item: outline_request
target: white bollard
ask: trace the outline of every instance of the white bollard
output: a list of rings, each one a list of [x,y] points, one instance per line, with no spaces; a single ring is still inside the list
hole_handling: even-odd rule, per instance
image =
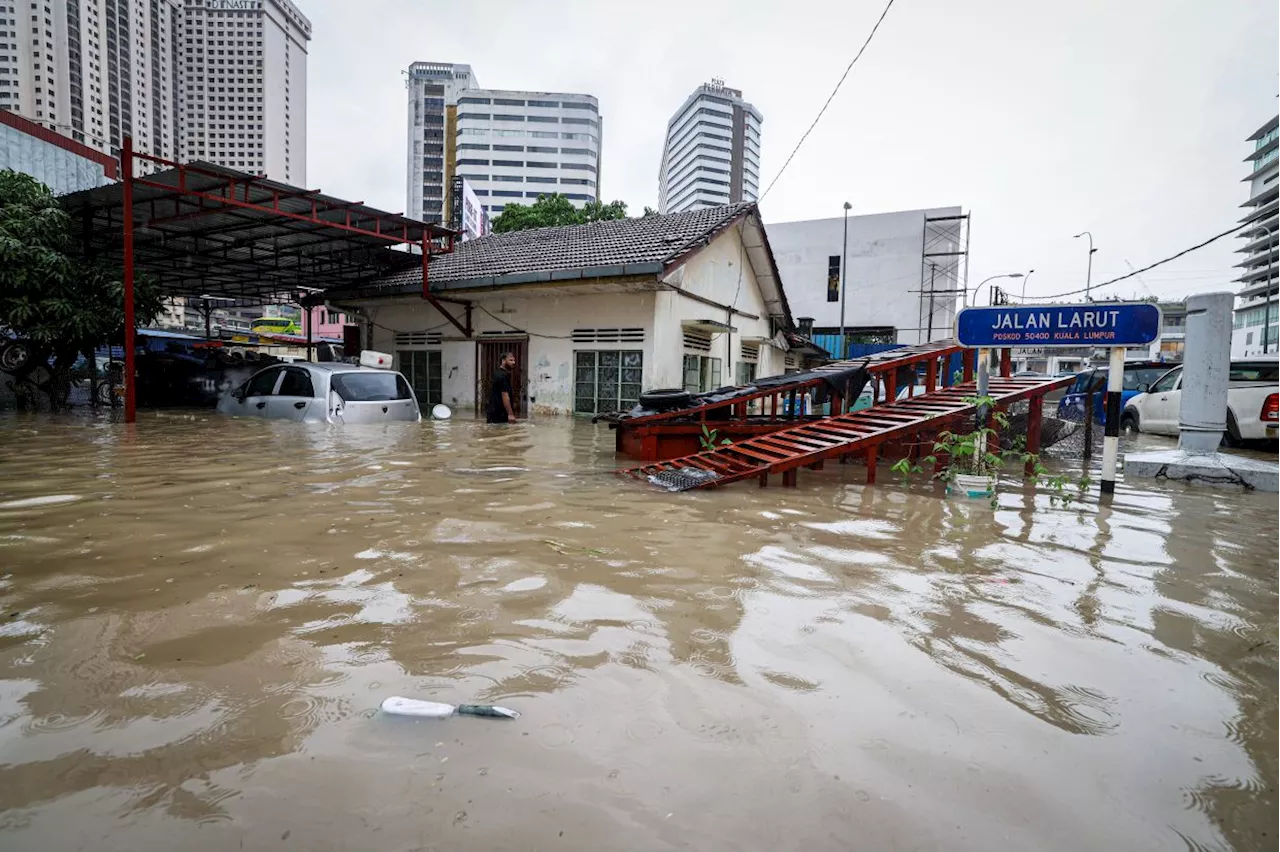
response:
[[[1121,416],[1121,405],[1125,356],[1125,347],[1111,347],[1107,389],[1104,399],[1104,441],[1100,490],[1104,494],[1114,493],[1115,488],[1119,441],[1119,427]]]
[[[1181,382],[1180,423],[1180,447],[1188,453],[1215,453],[1227,425],[1227,404],[1234,295],[1228,291],[1189,296],[1186,301],[1187,309],[1183,374]]]

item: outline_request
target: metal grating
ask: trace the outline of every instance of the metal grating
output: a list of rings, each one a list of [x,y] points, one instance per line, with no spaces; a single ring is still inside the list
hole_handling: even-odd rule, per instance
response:
[[[662,470],[648,476],[648,482],[666,490],[674,492],[689,490],[708,485],[719,479],[719,473],[695,467],[683,467],[672,470]]]

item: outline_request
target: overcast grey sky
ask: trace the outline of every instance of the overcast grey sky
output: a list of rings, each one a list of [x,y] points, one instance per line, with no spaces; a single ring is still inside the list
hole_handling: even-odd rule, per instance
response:
[[[1228,228],[1244,213],[1247,137],[1277,111],[1280,21],[1275,0],[1080,0],[1070,3],[1023,0],[897,0],[879,33],[804,146],[761,205],[766,223],[836,216],[847,198],[855,214],[959,204],[972,213],[971,285],[990,275],[1035,268],[1027,294],[1051,294],[1084,286],[1086,246],[1071,235],[1087,229],[1095,235],[1095,284],[1180,250]],[[314,24],[308,64],[308,182],[312,187],[395,211],[405,209],[406,96],[401,72],[414,60],[470,63],[484,87],[589,93],[598,97],[604,122],[601,187],[605,200],[623,199],[634,214],[655,203],[665,122],[698,83],[720,76],[764,113],[762,187],[770,183],[883,9],[883,0],[612,3],[588,0],[517,2],[394,0],[295,0]],[[1104,293],[1174,296],[1233,286],[1236,240],[1230,238]]]

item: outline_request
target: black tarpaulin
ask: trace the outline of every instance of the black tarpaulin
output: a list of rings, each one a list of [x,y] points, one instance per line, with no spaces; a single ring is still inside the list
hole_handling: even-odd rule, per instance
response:
[[[832,394],[847,394],[846,401],[851,401],[859,395],[871,378],[865,361],[860,365],[838,370],[815,370],[763,378],[743,387],[725,387],[692,396],[690,403],[682,410],[692,413],[706,406],[721,403],[776,388],[783,388],[820,379],[823,383],[813,389],[812,401],[815,406],[825,404]],[[638,405],[625,414],[626,418],[635,418],[660,413],[656,410],[644,408]],[[713,413],[719,419],[729,419],[731,411],[726,407]]]

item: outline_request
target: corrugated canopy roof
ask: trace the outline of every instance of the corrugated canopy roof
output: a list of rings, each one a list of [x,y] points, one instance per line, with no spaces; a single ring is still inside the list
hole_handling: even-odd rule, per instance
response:
[[[421,279],[421,255],[391,246],[448,238],[449,230],[352,202],[205,162],[197,162],[136,178],[133,184],[134,270],[157,278],[166,292],[175,295],[207,294],[262,301],[303,288],[352,287],[409,269]],[[84,254],[123,263],[124,184],[120,183],[66,195],[59,200],[71,216]]]

